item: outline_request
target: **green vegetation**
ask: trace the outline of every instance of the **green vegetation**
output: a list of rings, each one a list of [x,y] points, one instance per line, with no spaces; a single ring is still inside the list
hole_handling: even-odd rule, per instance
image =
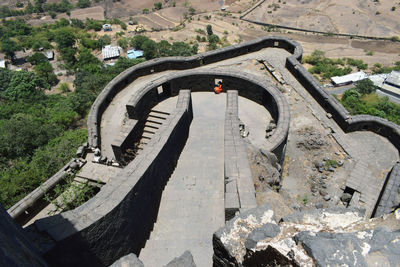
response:
[[[396,61],[393,67],[385,67],[381,65],[383,64],[378,63],[374,64],[373,69],[372,67],[372,71],[374,74],[387,73],[388,73],[394,70],[399,71],[400,71],[400,61]]]
[[[324,79],[328,79],[334,76],[340,76],[348,74],[352,72],[351,66],[358,65],[356,66],[364,68],[365,66],[363,63],[356,60],[350,59],[334,59],[326,58],[324,52],[319,50],[315,50],[310,56],[305,56],[303,59],[303,63],[307,63],[313,66],[307,71],[313,74],[318,74]],[[346,68],[346,62],[348,66]]]
[[[88,182],[82,183],[73,182],[73,177],[74,176],[70,175],[64,178],[65,184],[57,184],[54,189],[54,194],[50,195],[51,194],[45,194],[45,200],[53,204],[56,209],[52,212],[62,212],[74,209],[84,203],[96,194],[98,190],[93,186],[91,186]]]
[[[35,0],[33,6],[30,0],[24,9],[17,9],[15,10],[11,9],[7,6],[0,6],[0,18],[2,18],[14,16],[18,16],[28,14],[48,12],[53,18],[53,14],[59,13],[68,12],[74,7],[68,0],[63,0],[58,3],[46,3],[46,0]],[[23,3],[17,3],[17,7],[21,8],[24,6]],[[90,7],[90,0],[83,0],[84,1],[88,2]],[[77,7],[81,7],[79,3],[81,0],[79,0]]]
[[[190,56],[196,54],[198,49],[198,44],[196,43],[192,46],[189,45],[183,42],[173,42],[171,45],[168,41],[164,40],[156,42],[143,35],[137,35],[130,39],[130,45],[135,48],[143,50],[146,59],[150,59],[159,57],[176,56]]]
[[[384,118],[397,124],[400,124],[400,106],[389,101],[388,97],[381,97],[374,93],[376,89],[371,80],[367,79],[362,81],[357,82],[355,89],[352,89],[345,92],[342,97],[341,102],[346,109],[353,115],[360,114],[367,114],[376,116]]]
[[[207,33],[209,36],[213,34],[212,26],[209,24],[206,26]]]
[[[338,166],[338,162],[335,160],[330,160],[332,159],[328,160],[325,162],[325,167],[328,168],[332,167],[333,166]]]
[[[50,25],[32,27],[19,18],[15,20],[3,20],[0,24],[0,48],[13,61],[16,52],[23,49],[37,51],[44,49],[58,49],[58,66],[66,70],[67,75],[74,75],[73,92],[67,83],[60,83],[58,87],[62,94],[46,95],[45,91],[58,84],[58,78],[55,74],[52,66],[41,52],[34,52],[26,59],[33,65],[33,71],[11,71],[0,68],[0,201],[7,209],[14,204],[54,174],[74,156],[77,147],[87,140],[87,130],[83,128],[89,110],[93,102],[107,83],[124,70],[145,60],[120,58],[114,66],[106,66],[93,55],[93,50],[98,50],[112,42],[109,35],[99,36],[95,33],[88,33],[88,30],[101,30],[103,23],[126,25],[118,19],[99,21],[88,19],[84,21],[72,19],[71,23],[65,19],[61,19]],[[116,41],[122,47],[132,46],[143,50],[146,59],[168,56],[189,56],[197,53],[198,43],[191,45],[181,42],[170,43],[165,41],[156,42],[142,35],[137,35],[133,38],[123,37]],[[84,188],[77,191],[85,191]]]
[[[154,9],[156,10],[158,10],[162,9],[162,3],[161,2],[158,2],[154,3]]]

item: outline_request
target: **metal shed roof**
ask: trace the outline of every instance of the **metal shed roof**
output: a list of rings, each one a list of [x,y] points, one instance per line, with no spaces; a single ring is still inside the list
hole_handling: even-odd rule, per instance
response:
[[[362,71],[354,73],[342,76],[336,76],[331,78],[332,82],[339,85],[342,84],[346,84],[356,82],[367,78],[368,76]]]
[[[108,45],[102,48],[102,59],[104,60],[119,57],[120,55],[120,47],[116,46],[112,46]]]

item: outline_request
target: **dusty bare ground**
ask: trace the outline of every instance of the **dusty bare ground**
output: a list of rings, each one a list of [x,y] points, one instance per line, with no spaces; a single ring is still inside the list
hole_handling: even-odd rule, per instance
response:
[[[246,18],[263,22],[319,31],[332,32],[385,37],[400,35],[400,20],[398,19],[400,14],[399,2],[395,0],[376,1],[370,0],[356,0],[352,1],[344,0],[305,0],[307,1],[291,0],[282,1],[274,0],[267,0],[261,5],[249,14]],[[396,7],[396,9],[392,11],[392,7]]]
[[[95,7],[90,7],[88,8],[71,10],[71,15],[69,16],[68,17],[66,13],[57,14],[57,17],[53,20],[49,15],[45,16],[41,16],[39,19],[35,18],[28,20],[28,23],[34,26],[39,26],[45,24],[50,24],[62,18],[71,19],[71,18],[83,20],[83,21],[87,18],[98,20],[104,20],[104,8],[101,6],[93,6]]]

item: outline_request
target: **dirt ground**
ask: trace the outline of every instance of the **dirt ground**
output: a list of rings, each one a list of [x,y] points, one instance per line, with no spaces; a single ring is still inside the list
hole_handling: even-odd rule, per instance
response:
[[[246,16],[246,18],[263,22],[319,31],[332,32],[336,32],[352,34],[385,37],[396,36],[400,36],[400,10],[399,1],[393,0],[378,1],[370,0],[356,0],[352,1],[344,0],[304,0],[306,1],[292,0],[281,1],[273,0],[266,0],[263,4]],[[391,11],[394,6],[395,10]]]

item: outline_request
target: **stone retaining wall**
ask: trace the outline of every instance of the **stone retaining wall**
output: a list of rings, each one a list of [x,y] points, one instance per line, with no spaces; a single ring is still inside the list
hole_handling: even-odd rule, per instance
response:
[[[282,144],[286,143],[289,127],[289,121],[290,117],[289,106],[281,92],[271,84],[264,80],[250,74],[236,71],[232,71],[229,69],[220,68],[217,70],[197,69],[191,70],[187,70],[168,75],[137,88],[141,92],[132,96],[127,105],[128,114],[133,119],[137,119],[144,115],[143,111],[148,109],[146,102],[155,98],[154,94],[158,87],[168,88],[167,95],[172,96],[178,94],[181,88],[189,89],[193,92],[204,91],[215,86],[215,80],[219,79],[223,81],[223,85],[224,91],[231,90],[237,90],[239,95],[247,98],[265,107],[270,113],[277,124],[274,134],[265,141],[265,148],[273,152],[282,153],[279,149],[283,148]]]
[[[51,191],[56,185],[62,181],[70,166],[74,159],[69,162],[55,174],[50,178],[44,182],[41,186],[37,188],[33,191],[10,208],[9,207],[8,212],[16,221],[16,222],[22,225],[26,223],[33,215],[31,214],[36,214],[42,210],[48,203],[48,202],[43,199],[45,194]]]
[[[52,240],[52,244],[42,250],[43,255],[49,264],[56,266],[80,266],[109,265],[122,256],[132,252],[138,255],[148,238],[156,219],[163,189],[175,167],[176,163],[188,137],[189,128],[192,118],[192,113],[190,91],[186,90],[181,90],[176,108],[157,132],[141,153],[129,164],[125,167],[121,174],[105,185],[97,195],[81,206],[73,210],[54,216],[38,220],[29,228],[44,240]]]
[[[254,185],[252,177],[247,152],[247,147],[240,133],[239,126],[240,123],[238,115],[238,91],[234,90],[227,90],[227,105],[225,114],[224,137],[224,165],[225,187],[225,219],[229,220],[234,217],[236,211],[242,210],[243,211],[257,206]]]
[[[388,139],[396,148],[400,153],[400,126],[385,119],[369,115],[361,115],[351,116],[349,112],[332,96],[324,89],[321,85],[301,64],[295,56],[287,57],[286,66],[302,85],[325,110],[332,115],[332,117],[336,122],[345,132],[362,131],[371,131]],[[385,207],[388,205],[388,201],[395,200],[388,197],[383,198],[377,201],[375,209],[377,212],[374,216],[379,216],[383,210],[388,211]],[[388,185],[398,184],[398,177],[395,175],[390,175],[382,188],[382,193],[387,191],[386,196],[394,190],[398,190],[398,186],[396,189],[390,188],[386,189],[387,184]]]
[[[184,70],[193,68],[223,60],[243,55],[269,47],[273,47],[282,48],[293,54],[294,57],[301,60],[303,50],[297,42],[285,37],[268,37],[260,38],[241,44],[223,48],[189,57],[171,57],[151,60],[137,65],[130,68],[121,73],[108,84],[99,95],[92,106],[89,114],[87,123],[88,127],[88,138],[89,146],[94,147],[100,147],[100,126],[102,114],[115,96],[119,92],[132,82],[139,77],[168,70]]]
[[[399,203],[400,173],[400,162],[394,165],[391,171],[388,175],[384,186],[382,191],[379,197],[377,205],[373,215],[373,217],[377,217],[393,212],[394,208],[399,207]]]

